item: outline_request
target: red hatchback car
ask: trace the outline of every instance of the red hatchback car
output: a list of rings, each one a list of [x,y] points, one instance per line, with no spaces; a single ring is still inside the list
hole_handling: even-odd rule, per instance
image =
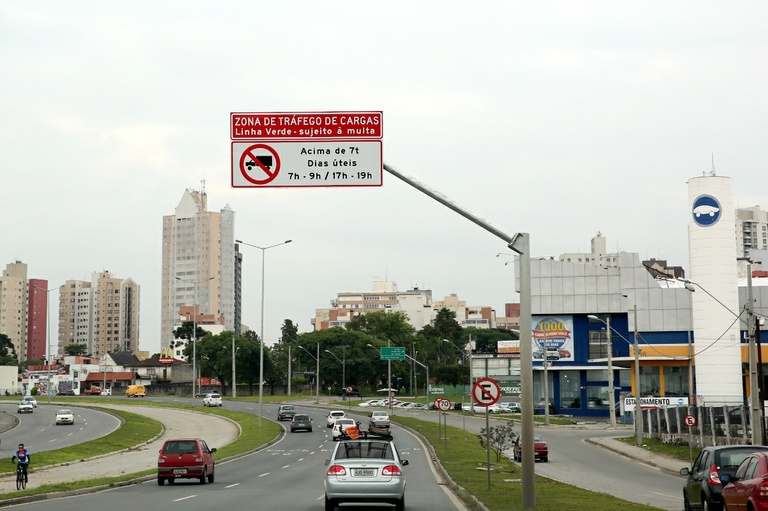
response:
[[[536,435],[533,437],[534,443],[534,454],[535,460],[537,459],[543,462],[548,462],[548,446],[546,441],[540,436]],[[522,453],[521,436],[518,436],[513,447],[513,455],[514,461],[522,462]]]
[[[744,459],[738,467],[734,475],[724,474],[720,476],[721,481],[724,486],[722,490],[722,500],[727,511],[745,510],[762,511],[768,511],[768,452],[763,451],[751,454]]]
[[[186,478],[199,479],[200,484],[213,483],[215,472],[215,462],[212,454],[218,450],[214,448],[209,448],[204,440],[195,438],[167,440],[159,451],[158,466],[158,485],[163,486],[166,480],[171,484],[177,479]]]

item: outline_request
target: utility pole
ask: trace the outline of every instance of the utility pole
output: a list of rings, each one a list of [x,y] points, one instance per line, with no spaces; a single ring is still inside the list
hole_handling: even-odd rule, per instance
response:
[[[757,372],[757,358],[755,336],[755,329],[754,304],[752,284],[752,265],[750,260],[747,264],[747,314],[749,349],[749,371],[750,393],[750,411],[751,437],[752,445],[762,445],[761,418],[761,408],[759,402]]]

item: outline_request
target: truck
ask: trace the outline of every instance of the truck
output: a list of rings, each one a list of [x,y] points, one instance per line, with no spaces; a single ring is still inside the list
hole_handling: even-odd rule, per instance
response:
[[[101,395],[101,388],[97,386],[93,386],[91,387],[83,390],[82,393],[86,395]]]

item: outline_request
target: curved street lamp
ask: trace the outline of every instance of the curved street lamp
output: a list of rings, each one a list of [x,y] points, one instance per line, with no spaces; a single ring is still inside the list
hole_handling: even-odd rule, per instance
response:
[[[293,242],[290,239],[283,242],[264,247],[259,246],[247,243],[240,240],[235,240],[237,243],[254,248],[260,249],[262,253],[261,291],[261,314],[260,337],[260,355],[259,378],[259,413],[258,426],[262,427],[263,403],[263,390],[264,378],[263,374],[264,356],[264,295],[265,253],[268,249],[287,244]]]

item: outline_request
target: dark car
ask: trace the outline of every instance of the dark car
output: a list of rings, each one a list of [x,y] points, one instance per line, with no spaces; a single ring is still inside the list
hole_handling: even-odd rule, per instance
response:
[[[290,420],[296,415],[295,409],[293,405],[281,405],[278,409],[277,416],[277,420],[280,421],[286,420]]]
[[[195,395],[195,397],[204,397],[208,394],[215,393],[219,393],[216,391],[211,389],[208,389],[204,390],[199,390]]]
[[[308,415],[302,414],[295,414],[291,420],[291,432],[294,432],[304,430],[311,432],[313,428],[312,419]]]
[[[199,479],[200,484],[213,483],[215,474],[215,462],[212,454],[216,452],[216,448],[209,448],[204,440],[197,438],[185,438],[179,439],[167,440],[159,451],[157,484],[161,486],[167,481],[172,484],[176,479],[187,478]]]
[[[72,390],[63,390],[58,392],[57,391],[57,396],[74,396],[76,395],[74,391]]]
[[[720,478],[726,474],[732,478],[742,461],[754,452],[763,451],[768,451],[768,446],[740,445],[731,445],[729,446],[714,446],[704,447],[690,469],[686,467],[680,470],[680,475],[687,477],[683,490],[684,506],[686,510],[700,509],[711,510],[722,510],[722,498],[723,484]]]
[[[548,462],[548,443],[540,436],[536,435],[533,437],[534,445],[534,461],[538,459],[544,462]],[[514,461],[522,462],[522,447],[521,436],[518,436],[513,447],[513,455]]]
[[[768,492],[768,452],[755,452],[744,459],[732,477],[726,473],[721,475],[721,481],[724,486],[722,490],[722,499],[725,506],[729,510],[734,509],[753,510],[758,511],[768,509],[768,500],[766,500],[766,492]]]

